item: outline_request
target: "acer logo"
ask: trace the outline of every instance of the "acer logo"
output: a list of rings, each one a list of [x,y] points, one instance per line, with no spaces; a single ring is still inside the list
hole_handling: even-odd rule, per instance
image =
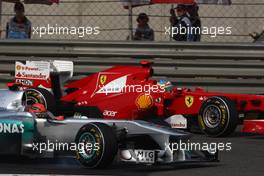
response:
[[[103,113],[104,116],[113,117],[115,117],[117,113],[118,112],[114,111],[105,110]]]

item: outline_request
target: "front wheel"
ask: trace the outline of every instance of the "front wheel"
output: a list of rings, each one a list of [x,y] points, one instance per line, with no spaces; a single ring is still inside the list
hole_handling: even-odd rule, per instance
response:
[[[238,114],[237,112],[235,103],[231,100],[225,97],[210,97],[202,104],[198,117],[198,122],[200,127],[203,132],[209,136],[214,137],[224,137],[230,135],[235,130],[237,126],[239,121]]]
[[[77,158],[82,165],[88,168],[105,168],[110,165],[113,161],[117,153],[118,148],[117,145],[117,140],[114,132],[112,128],[109,126],[105,124],[101,123],[89,123],[81,128],[78,133],[76,137],[75,141],[78,147],[78,149],[76,153]]]

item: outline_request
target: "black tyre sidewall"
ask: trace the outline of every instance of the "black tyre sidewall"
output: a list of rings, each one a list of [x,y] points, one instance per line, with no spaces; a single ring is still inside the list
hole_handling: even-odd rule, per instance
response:
[[[109,166],[112,162],[117,152],[117,143],[116,138],[112,129],[112,128],[102,123],[89,123],[81,128],[76,136],[76,137],[75,141],[77,145],[80,141],[80,137],[84,134],[89,133],[95,137],[96,141],[99,145],[99,150],[94,151],[96,154],[92,156],[89,160],[85,159],[79,152],[80,151],[76,151],[76,154],[77,158],[82,165],[88,168],[94,169],[95,168],[105,168]]]
[[[232,133],[235,129],[238,123],[238,114],[237,112],[235,103],[229,99],[225,97],[209,97],[203,104],[200,110],[198,117],[198,122],[201,129],[206,135],[213,137],[224,137]],[[209,105],[214,105],[218,107],[221,111],[221,117],[219,125],[217,127],[213,128],[208,127],[204,121],[203,117],[204,111]]]
[[[49,112],[55,113],[56,111],[56,105],[54,96],[48,90],[41,88],[33,88],[31,89],[27,89],[26,91],[27,99],[33,98],[37,101],[34,103],[39,103],[44,105]]]

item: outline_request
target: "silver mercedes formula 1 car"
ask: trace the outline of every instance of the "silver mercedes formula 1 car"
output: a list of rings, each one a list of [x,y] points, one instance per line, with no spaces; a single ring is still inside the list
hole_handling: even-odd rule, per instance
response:
[[[214,162],[218,161],[217,152],[207,151],[197,151],[181,150],[175,146],[180,143],[189,139],[189,134],[180,131],[176,131],[169,128],[142,121],[107,120],[103,119],[96,119],[89,117],[74,116],[61,119],[54,118],[49,115],[40,117],[33,113],[27,111],[26,98],[26,94],[22,91],[0,90],[0,155],[13,155],[33,157],[55,157],[59,155],[74,154],[81,164],[89,168],[103,168],[109,166],[113,161],[143,164],[175,164],[181,162]]]

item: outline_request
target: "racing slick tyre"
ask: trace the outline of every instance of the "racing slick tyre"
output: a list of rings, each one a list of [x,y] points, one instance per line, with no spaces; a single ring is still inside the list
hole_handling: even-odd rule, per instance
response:
[[[236,128],[238,124],[239,120],[237,111],[235,103],[229,99],[225,97],[211,97],[206,100],[202,105],[200,111],[198,115],[198,122],[201,129],[206,135],[213,137],[223,137],[227,136],[233,132]]]
[[[109,126],[105,124],[101,123],[89,123],[81,128],[78,133],[75,139],[77,146],[81,145],[85,145],[85,148],[79,149],[79,147],[76,153],[77,158],[82,165],[88,168],[105,168],[110,165],[113,161],[117,153],[118,148],[116,136],[112,128]],[[86,147],[88,143],[89,147]]]
[[[48,90],[41,88],[34,88],[30,89],[26,89],[27,103],[27,105],[32,105],[38,103],[43,104],[47,110],[51,112],[51,113],[55,113],[56,109],[56,105],[54,96]]]

